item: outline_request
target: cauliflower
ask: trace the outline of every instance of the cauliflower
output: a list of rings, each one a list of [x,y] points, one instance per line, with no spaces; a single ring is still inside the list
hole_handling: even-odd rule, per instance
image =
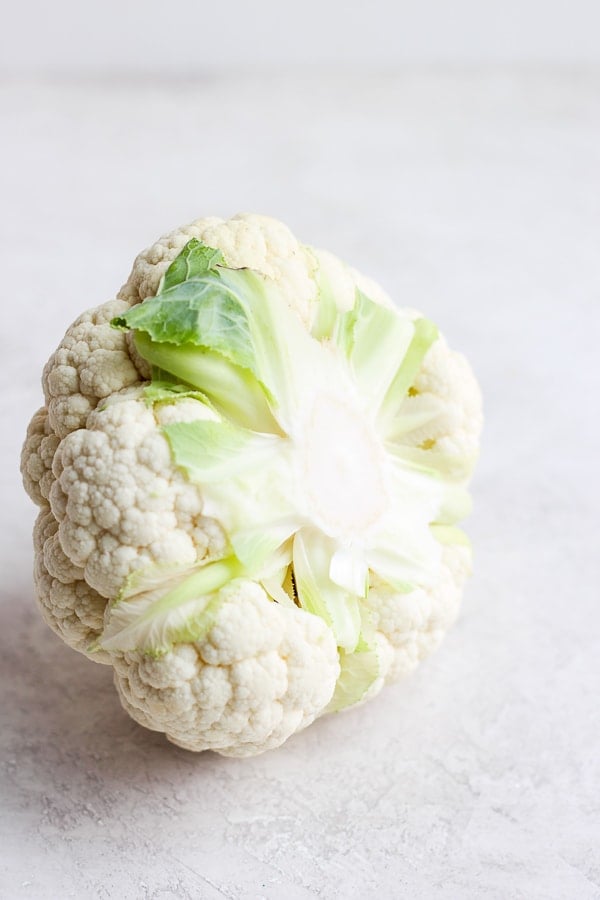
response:
[[[470,563],[470,545],[456,523],[470,510],[467,483],[476,459],[482,419],[479,388],[464,357],[450,350],[434,325],[412,310],[398,310],[380,287],[327,253],[300,244],[285,226],[264,216],[242,215],[228,220],[204,219],[170,233],[137,257],[128,280],[115,299],[81,315],[43,369],[44,406],[32,418],[22,453],[23,485],[40,510],[34,531],[36,593],[44,619],[70,646],[98,662],[112,665],[121,703],[135,720],[184,748],[244,757],[277,747],[320,715],[367,701],[435,648],[456,615]]]

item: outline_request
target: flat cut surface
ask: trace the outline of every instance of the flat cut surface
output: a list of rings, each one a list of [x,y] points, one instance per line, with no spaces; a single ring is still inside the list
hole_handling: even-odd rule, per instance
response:
[[[3,164],[0,168],[3,327],[0,332],[2,368],[0,682],[0,894],[1,898],[177,898],[299,900],[306,898],[528,898],[600,898],[600,664],[598,423],[600,307],[600,72],[407,70],[396,75],[214,77],[204,82],[5,82],[0,85]],[[78,312],[110,298],[125,279],[135,253],[165,230],[201,214],[230,215],[239,210],[265,212],[287,221],[299,237],[332,250],[380,280],[399,303],[422,309],[471,360],[484,388],[487,420],[482,457],[474,485],[476,509],[469,523],[477,564],[458,623],[436,655],[407,680],[359,710],[321,721],[276,751],[244,762],[188,753],[137,726],[121,711],[108,668],[93,665],[64,646],[41,622],[32,597],[30,532],[35,513],[20,486],[16,460],[29,415],[42,403],[38,376],[47,357]]]

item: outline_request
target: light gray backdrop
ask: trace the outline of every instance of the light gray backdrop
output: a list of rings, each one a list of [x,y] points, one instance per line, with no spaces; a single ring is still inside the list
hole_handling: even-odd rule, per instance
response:
[[[269,0],[215,2],[147,0],[107,0],[88,3],[77,0],[37,1],[13,4],[4,15],[0,39],[0,67],[7,71],[194,72],[243,66],[318,64],[331,67],[341,64],[352,67],[389,66],[404,62],[590,62],[600,58],[600,4],[595,0],[436,0],[304,0],[300,3]]]

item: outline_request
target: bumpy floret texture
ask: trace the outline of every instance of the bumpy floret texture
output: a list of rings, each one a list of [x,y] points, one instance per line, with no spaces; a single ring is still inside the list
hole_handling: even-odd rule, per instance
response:
[[[476,460],[482,426],[481,393],[468,362],[462,354],[450,350],[444,338],[440,337],[430,348],[415,379],[405,403],[415,415],[427,406],[431,408],[435,403],[436,415],[405,437],[405,443],[443,454],[454,477],[459,480],[469,476]]]
[[[150,729],[164,731],[171,741],[189,750],[211,749],[228,756],[246,756],[279,746],[292,734],[310,724],[326,705],[332,695],[339,672],[338,656],[332,632],[321,620],[300,610],[284,608],[270,601],[257,583],[243,581],[233,585],[222,605],[217,623],[204,641],[176,646],[167,657],[155,659],[136,652],[114,656],[115,681],[122,703],[134,719]]]
[[[68,330],[60,346],[50,358],[44,370],[43,385],[48,413],[49,425],[57,436],[62,438],[76,429],[85,427],[88,416],[100,401],[118,391],[139,381],[140,375],[130,357],[125,336],[111,327],[110,320],[127,309],[129,304],[116,299],[81,315]]]
[[[374,580],[367,598],[367,605],[373,616],[375,627],[392,651],[384,677],[386,683],[395,682],[411,672],[419,662],[435,650],[458,613],[465,581],[471,570],[471,551],[467,546],[453,545],[444,548],[441,568],[436,582],[428,589],[418,589],[402,595],[381,581]]]
[[[202,516],[202,498],[200,490],[172,465],[168,443],[159,430],[164,408],[151,409],[137,391],[116,396],[108,403],[89,414],[86,428],[71,433],[62,440],[54,457],[53,472],[56,478],[50,492],[51,510],[57,521],[60,545],[70,560],[82,569],[87,583],[107,599],[116,596],[124,579],[134,571],[155,564],[194,564],[203,559],[222,555],[226,540],[217,523]],[[205,408],[200,403],[182,401],[181,417],[193,405],[202,416]]]
[[[314,253],[299,243],[286,226],[270,218],[256,215],[238,215],[225,222],[217,218],[205,218],[170,232],[137,257],[130,277],[119,293],[119,298],[131,305],[155,294],[160,280],[170,264],[192,237],[221,251],[228,265],[233,268],[251,267],[277,284],[283,299],[309,324],[312,318],[317,297],[315,278],[317,263]]]
[[[34,580],[39,607],[46,622],[65,642],[78,651],[84,652],[101,633],[103,626],[104,614],[107,601],[86,582],[82,569],[72,563],[63,550],[58,535],[58,524],[49,507],[44,507],[39,514],[34,527],[34,545],[35,549]],[[101,650],[93,657],[97,662],[110,663],[110,656]]]
[[[27,430],[26,439],[22,450],[21,469],[24,486],[31,499],[39,506],[43,507],[49,500],[49,494],[53,483],[52,464],[60,439],[50,425],[47,407],[42,407],[33,416]]]
[[[227,220],[204,218],[168,234],[137,257],[130,276],[116,298],[82,314],[72,325],[43,370],[44,407],[33,416],[22,451],[22,471],[25,488],[40,510],[34,531],[36,595],[45,621],[67,644],[98,662],[112,664],[122,706],[142,725],[165,733],[170,740],[190,750],[211,749],[230,756],[246,756],[276,747],[327,710],[340,669],[333,634],[321,619],[302,610],[277,605],[258,584],[245,580],[232,585],[210,631],[202,640],[178,644],[163,656],[93,650],[109,607],[128,575],[149,565],[175,562],[193,565],[220,557],[227,541],[219,523],[203,514],[202,491],[175,467],[161,427],[168,422],[206,415],[206,407],[192,400],[152,407],[145,403],[142,390],[150,374],[147,363],[137,355],[129,336],[111,327],[111,319],[156,292],[162,275],[192,236],[222,251],[228,266],[253,268],[277,284],[281,297],[310,329],[318,306],[318,271],[325,274],[341,310],[350,308],[357,285],[379,303],[391,304],[383,290],[330,255],[301,245],[284,225],[264,217],[244,215]],[[467,546],[447,546],[436,584],[403,595],[374,580],[368,599],[381,651],[382,672],[368,696],[408,672],[437,645],[456,614],[471,558]],[[475,457],[481,425],[481,398],[467,361],[440,340],[431,347],[409,393],[419,424],[406,440],[420,450],[443,453],[458,483],[468,476],[464,461]],[[419,415],[419,404],[430,411],[437,403],[436,415]]]

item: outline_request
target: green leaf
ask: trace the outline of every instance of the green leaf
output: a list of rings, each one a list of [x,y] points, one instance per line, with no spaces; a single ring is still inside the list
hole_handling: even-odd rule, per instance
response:
[[[353,652],[349,652],[343,649],[339,650],[340,671],[333,696],[325,712],[339,712],[363,701],[377,680],[381,678],[383,673],[383,663],[372,615],[365,607],[361,605],[361,628],[357,645]]]
[[[130,308],[124,315],[114,318],[111,323],[116,329],[141,331],[157,343],[167,343],[179,346],[187,344],[218,353],[237,366],[248,369],[256,375],[256,355],[248,319],[249,297],[263,290],[262,278],[250,270],[228,270],[221,252],[192,238],[186,245],[163,276],[157,294]],[[173,371],[165,365],[165,371]]]
[[[368,592],[369,578],[368,567],[361,555],[346,548],[339,548],[332,554],[329,575],[333,582],[358,597],[365,598]]]
[[[405,352],[401,363],[388,389],[380,411],[379,420],[380,426],[388,433],[393,431],[395,423],[395,418],[398,413],[400,405],[406,396],[420,368],[426,353],[438,337],[437,327],[431,322],[423,317],[413,321],[414,332],[409,345]]]
[[[298,528],[299,524],[298,520],[291,517],[265,521],[257,525],[236,529],[230,536],[231,544],[236,555],[245,565],[252,576],[259,580],[264,576],[265,565],[269,571],[273,566],[272,560]]]
[[[312,334],[318,341],[332,337],[338,317],[339,311],[331,284],[324,267],[322,263],[317,263],[318,267],[315,274],[315,279],[317,287],[317,308],[315,321],[312,328]]]
[[[397,310],[387,308],[374,302],[357,289],[355,305],[352,310],[343,314],[338,318],[334,334],[334,339],[349,361],[356,379],[365,397],[369,397],[374,411],[378,410],[404,361],[414,335],[415,327],[412,321]]]
[[[294,574],[300,603],[303,608],[325,620],[332,630],[339,646],[350,652],[356,648],[360,636],[361,622],[359,601],[357,597],[333,582],[329,576],[330,562],[335,548],[326,536],[311,528],[303,528],[295,534],[293,546],[293,558]]]
[[[187,344],[217,352],[237,365],[255,372],[255,356],[247,316],[242,303],[230,285],[226,283],[218,273],[211,273],[179,284],[133,307],[126,313],[112,322],[116,327],[145,332],[155,342],[178,345]]]
[[[268,576],[262,579],[261,584],[264,589],[271,598],[281,605],[291,609],[298,609],[294,599],[291,587],[291,579],[289,576],[290,567],[288,565]],[[290,593],[285,587],[290,584]]]
[[[362,701],[376,680],[381,677],[381,662],[378,648],[375,642],[367,642],[362,638],[355,652],[349,653],[341,650],[339,654],[340,664],[340,672],[332,699],[326,709],[326,713],[339,712]]]
[[[464,455],[460,456],[455,453],[438,450],[437,446],[427,449],[389,442],[386,448],[391,457],[395,460],[403,463],[434,477],[438,476],[451,481],[463,481],[465,477],[465,471],[470,472],[476,461],[476,455]]]
[[[445,483],[441,506],[435,518],[435,524],[452,526],[458,521],[463,519],[470,515],[472,511],[472,499],[468,490],[465,485]]]
[[[280,482],[287,491],[287,483],[282,479],[280,469],[288,473],[285,441],[278,436],[251,432],[224,422],[197,420],[163,426],[163,431],[169,442],[176,464],[185,471],[189,478],[201,486],[207,515],[214,514],[226,527],[233,552],[253,577],[262,577],[264,565],[299,527],[299,518],[288,514],[290,507],[287,496],[281,496]]]
[[[359,307],[360,303],[358,290],[357,288],[355,304],[352,309],[348,310],[337,317],[332,331],[332,337],[335,343],[342,351],[348,360],[351,360],[354,351],[356,340],[356,330],[359,313]]]
[[[278,433],[280,429],[269,407],[268,397],[263,385],[247,370],[233,364],[217,353],[203,350],[191,345],[178,346],[166,343],[155,342],[143,332],[138,332],[135,337],[135,344],[139,353],[162,373],[167,371],[180,380],[185,390],[196,388],[207,397],[216,410],[230,419],[239,426],[262,432]]]
[[[173,374],[161,369],[157,366],[151,365],[151,376],[152,382],[156,382],[161,384],[164,386],[170,385],[171,386],[175,386],[180,384],[179,380]],[[183,389],[188,389],[189,386],[182,385]]]
[[[160,294],[185,281],[202,276],[220,266],[226,266],[225,260],[220,250],[208,246],[196,239],[191,239],[185,246],[182,251],[171,264],[161,280],[157,293]]]
[[[190,478],[200,484],[226,479],[230,479],[264,464],[276,451],[278,438],[272,435],[258,434],[239,428],[225,421],[196,420],[185,422],[179,422],[164,426],[163,431],[169,441],[176,464],[185,470]]]
[[[436,524],[451,525],[469,515],[472,510],[472,500],[464,479],[463,458],[455,454],[443,453],[434,449],[426,450],[390,443],[387,448],[390,459],[393,461],[395,477],[401,478],[407,473],[412,471],[429,477],[432,490],[437,484],[438,498],[434,518]]]
[[[417,430],[425,428],[446,412],[446,408],[443,398],[430,394],[424,394],[415,396],[405,396],[399,407],[398,411],[386,431],[386,439],[391,442],[401,441],[407,435]]]
[[[389,540],[387,545],[380,545],[375,549],[368,551],[369,566],[374,573],[400,593],[407,593],[414,589],[416,584],[423,580],[423,572],[425,565],[419,560],[415,561],[415,554],[410,546],[406,548],[402,542]],[[435,572],[435,567],[430,570]]]
[[[157,378],[154,380],[144,388],[144,398],[148,406],[163,403],[172,403],[182,399],[194,399],[207,405],[207,397],[201,392],[178,382],[164,381]]]
[[[95,645],[105,650],[123,652],[137,650],[154,655],[160,655],[169,651],[176,642],[202,639],[214,623],[214,616],[222,600],[220,589],[243,574],[243,568],[234,556],[191,569],[171,568],[177,573],[168,575],[168,567],[158,566],[136,573],[125,583],[116,602],[109,608],[105,629]]]
[[[451,525],[431,524],[431,531],[435,538],[443,545],[459,545],[471,548],[471,541],[463,530],[457,526]]]

